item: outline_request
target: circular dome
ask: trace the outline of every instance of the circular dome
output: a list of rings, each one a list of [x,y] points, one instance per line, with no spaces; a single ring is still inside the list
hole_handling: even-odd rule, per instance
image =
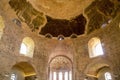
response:
[[[93,0],[28,0],[33,6],[33,7],[39,11],[42,11],[47,15],[53,18],[62,19],[70,19],[76,16],[77,16],[83,12],[84,8],[88,6]]]

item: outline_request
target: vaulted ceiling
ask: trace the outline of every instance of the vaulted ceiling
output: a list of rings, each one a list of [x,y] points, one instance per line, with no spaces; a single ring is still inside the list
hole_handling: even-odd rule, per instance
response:
[[[102,28],[102,25],[105,24],[109,24],[109,23],[116,15],[119,10],[120,2],[119,0],[10,0],[9,3],[9,4],[14,11],[15,11],[17,16],[18,16],[18,20],[15,20],[19,23],[23,22],[26,23],[31,30],[32,32],[37,31],[39,32],[39,35],[45,35],[49,33],[50,34],[54,37],[56,37],[60,35],[62,35],[66,37],[70,37],[73,34],[80,35],[84,34],[88,34],[95,30]]]

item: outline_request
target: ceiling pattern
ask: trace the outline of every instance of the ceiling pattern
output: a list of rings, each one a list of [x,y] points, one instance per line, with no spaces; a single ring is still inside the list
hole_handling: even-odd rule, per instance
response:
[[[118,0],[79,0],[10,0],[9,3],[11,7],[16,13],[17,17],[18,15],[18,20],[15,21],[21,21],[17,23],[23,22],[26,23],[33,33],[33,31],[37,31],[39,34],[40,35],[44,35],[49,34],[53,36],[54,37],[59,37],[57,36],[62,35],[65,37],[69,37],[73,34],[80,35],[85,34],[89,34],[92,32],[101,28],[103,24],[108,24],[113,20],[120,9],[120,1]]]

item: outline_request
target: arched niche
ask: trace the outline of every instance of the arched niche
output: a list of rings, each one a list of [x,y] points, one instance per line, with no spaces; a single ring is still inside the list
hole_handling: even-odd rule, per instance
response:
[[[108,61],[99,59],[95,59],[92,61],[87,65],[86,66],[84,70],[84,75],[85,73],[86,77],[91,78],[97,80],[95,79],[100,80],[105,80],[103,79],[99,79],[101,76],[101,74],[103,74],[103,72],[102,70],[106,70],[106,72],[109,71],[107,72],[111,71],[112,73],[112,68],[110,67],[111,63]],[[102,76],[103,77],[103,75]]]
[[[56,56],[51,59],[49,63],[49,68],[48,66],[49,70],[48,68],[49,72],[48,70],[49,76],[49,80],[72,80],[72,73],[73,69],[72,71],[72,65],[73,67],[71,59],[69,59],[69,58],[65,56],[59,55],[60,56]]]
[[[34,50],[35,44],[34,46],[34,41],[29,37],[25,37],[22,42],[21,45],[20,50],[20,54],[22,54],[29,57],[33,57]]]
[[[36,74],[35,70],[32,65],[27,62],[20,62],[16,64],[12,67],[10,76],[10,80],[35,80],[36,78]]]
[[[98,70],[98,75],[97,73],[98,80],[114,80],[114,77],[112,71],[109,67],[102,67],[102,68]]]
[[[0,40],[3,34],[3,31],[5,27],[3,18],[2,17],[1,15],[0,18]]]

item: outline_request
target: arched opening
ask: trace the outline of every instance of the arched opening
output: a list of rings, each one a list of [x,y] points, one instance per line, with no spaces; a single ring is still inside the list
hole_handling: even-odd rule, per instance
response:
[[[87,80],[91,79],[89,80],[114,80],[114,77],[111,69],[109,65],[110,65],[112,64],[105,60],[101,60],[100,62],[100,59],[96,59],[96,60],[87,65],[86,69],[85,70],[85,79]],[[106,79],[107,78],[109,79]]]
[[[108,67],[104,67],[100,69],[97,75],[98,79],[99,80],[114,80],[114,78],[110,68]]]
[[[90,39],[88,43],[88,47],[89,53],[90,58],[96,57],[102,55],[103,55],[103,51],[100,39],[96,37],[95,37],[91,39]]]
[[[20,53],[21,54],[22,54],[29,57],[33,57],[34,49],[34,41],[29,37],[25,37],[22,42],[21,44]]]
[[[3,30],[5,26],[4,23],[2,16],[0,16],[0,40],[3,34]]]
[[[11,73],[10,80],[35,80],[36,78],[36,73],[32,65],[26,62],[22,62],[15,64],[12,68]]]
[[[72,64],[71,60],[67,57],[63,56],[57,56],[53,58],[52,58],[49,64],[49,80],[72,80]]]

